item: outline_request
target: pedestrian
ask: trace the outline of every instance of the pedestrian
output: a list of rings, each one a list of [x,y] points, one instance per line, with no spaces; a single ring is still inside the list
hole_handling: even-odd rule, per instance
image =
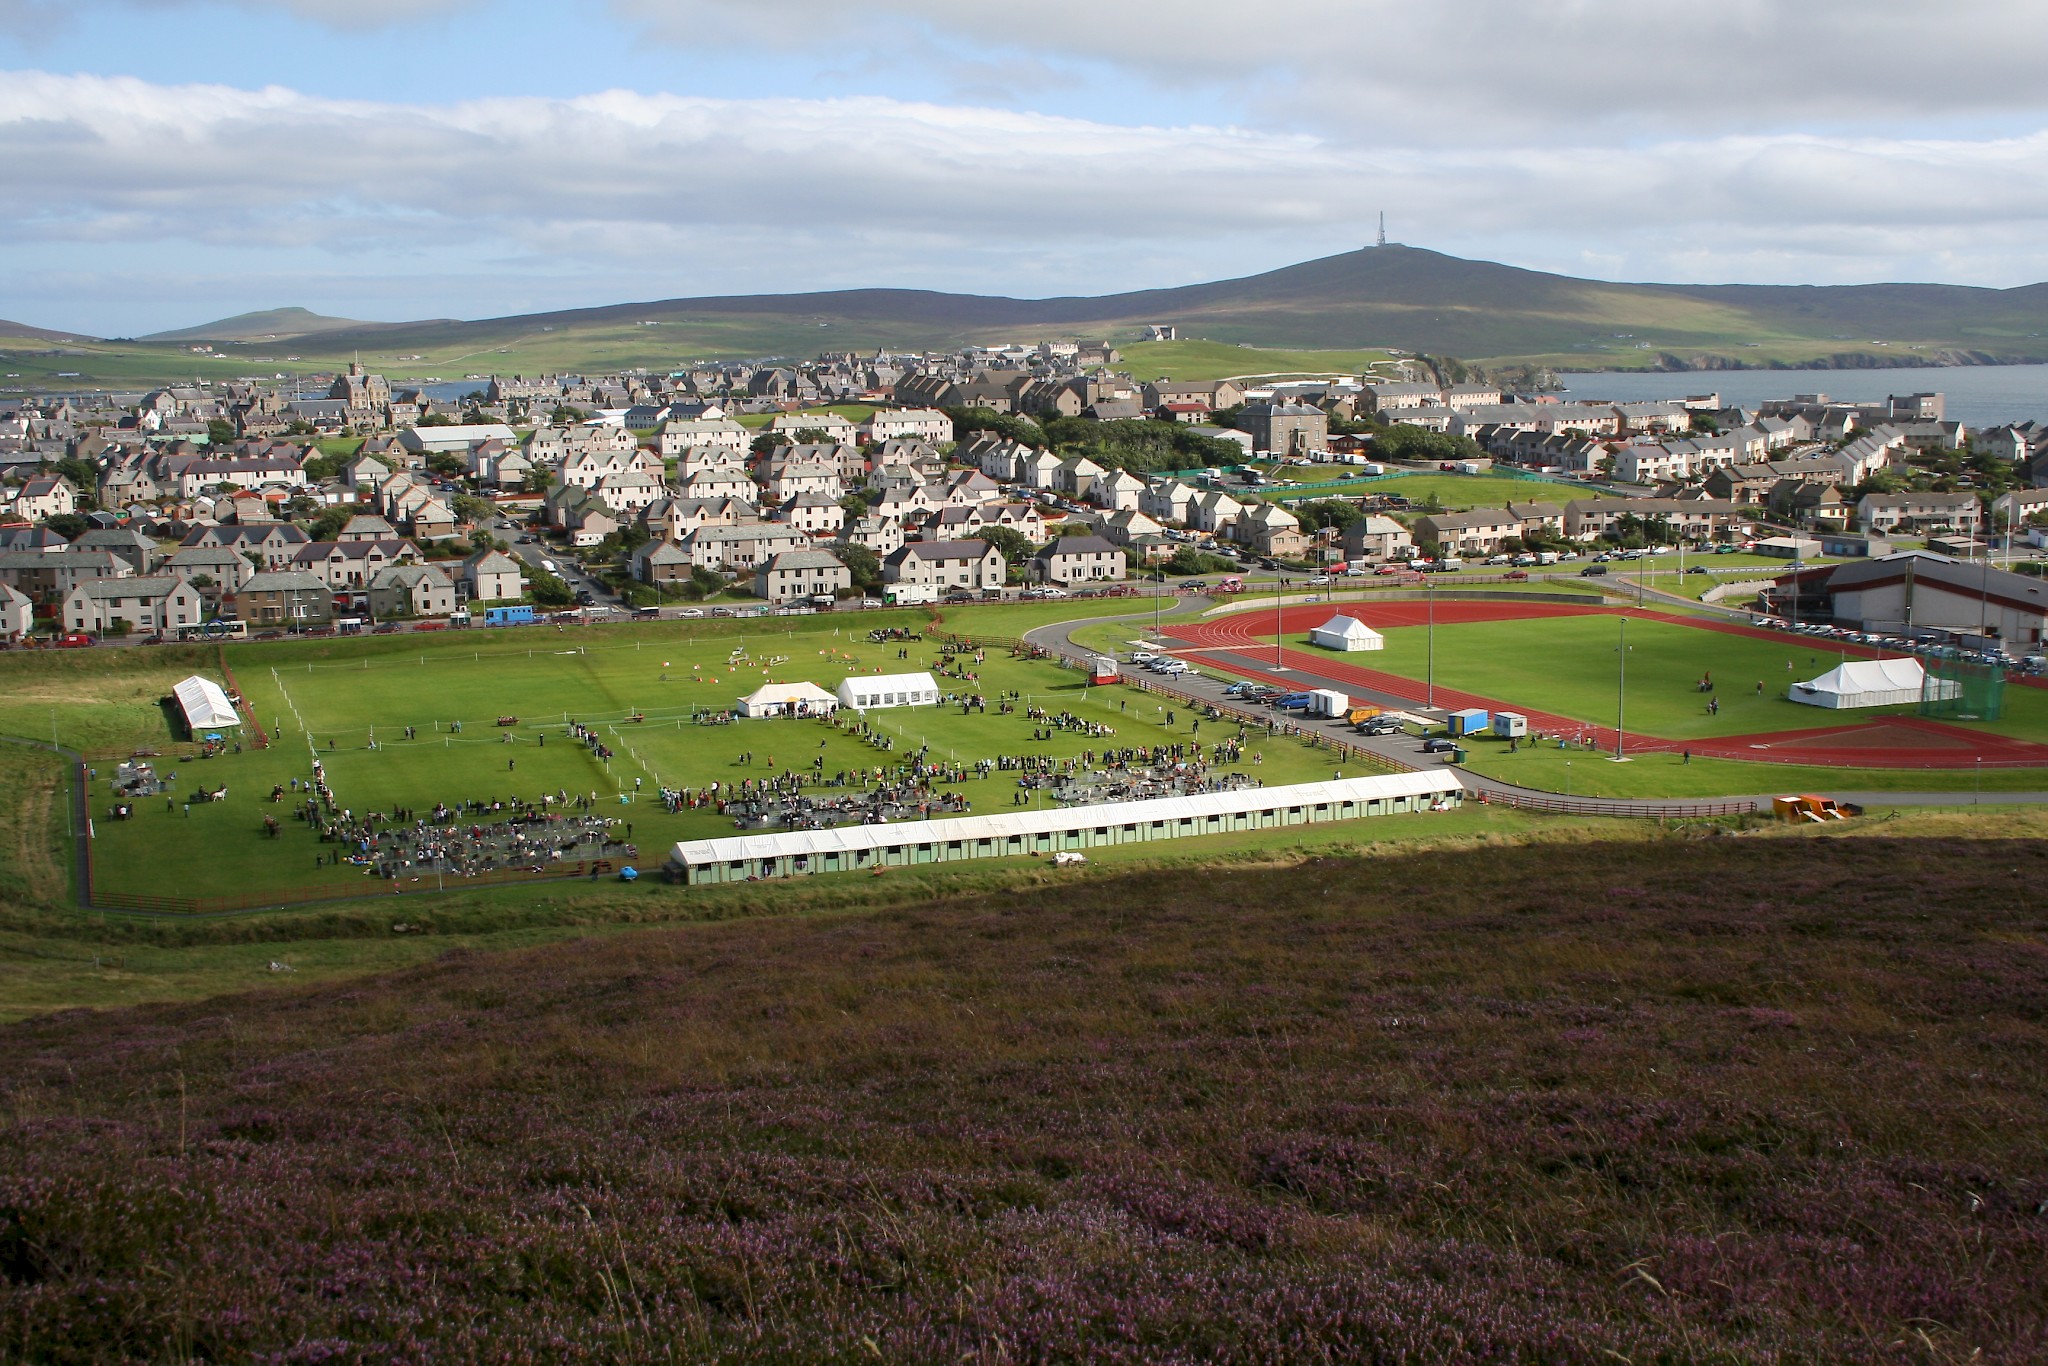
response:
[[[183,804],[183,815],[187,818],[189,818],[190,810],[190,804],[188,802]]]
[[[516,770],[516,759],[508,759],[508,771]]]
[[[1683,762],[1686,766],[1690,764],[1690,751],[1687,747],[1683,752]]]
[[[1764,692],[1764,684],[1762,680],[1758,680],[1755,690],[1757,696],[1762,696]]]

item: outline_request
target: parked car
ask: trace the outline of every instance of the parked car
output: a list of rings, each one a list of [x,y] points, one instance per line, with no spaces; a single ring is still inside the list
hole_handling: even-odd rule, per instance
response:
[[[1580,572],[1580,577],[1603,577],[1607,575],[1608,571],[1605,565],[1596,563],[1584,567]]]
[[[704,609],[700,607],[686,607],[677,612],[678,618],[695,619],[703,618],[706,614]]]
[[[1426,754],[1437,754],[1454,752],[1458,747],[1454,740],[1446,737],[1432,737],[1424,741],[1421,751]]]
[[[1402,729],[1401,723],[1389,717],[1375,717],[1359,724],[1356,728],[1357,733],[1367,736],[1387,736],[1400,734]]]

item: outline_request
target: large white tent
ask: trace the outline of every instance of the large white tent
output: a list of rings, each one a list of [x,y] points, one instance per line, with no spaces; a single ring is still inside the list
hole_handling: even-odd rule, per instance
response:
[[[907,674],[850,676],[839,685],[837,696],[841,705],[859,710],[904,706],[923,706],[938,705],[941,693],[937,682],[929,672]]]
[[[1792,701],[1828,709],[1847,709],[1916,704],[1930,693],[1924,669],[1917,658],[1893,658],[1873,660],[1846,661],[1817,679],[1794,684],[1789,694]],[[1953,681],[1936,680],[1931,693],[1936,698],[1950,698],[1958,694],[1961,686]]]
[[[1353,819],[1452,806],[1461,803],[1465,785],[1455,769],[1432,770],[1269,788],[1255,788],[1045,810],[1022,810],[936,820],[766,833],[679,842],[672,847],[669,865],[692,884],[1071,851],[1120,844]]]
[[[195,734],[205,731],[240,727],[241,719],[223,689],[211,680],[195,675],[176,683],[173,690],[190,729]]]
[[[761,718],[788,715],[813,716],[826,715],[836,710],[839,704],[835,695],[810,681],[785,684],[766,684],[739,700],[738,709],[741,715],[748,718]]]
[[[1360,621],[1347,615],[1337,615],[1311,631],[1311,643],[1316,646],[1346,652],[1384,650],[1385,641],[1382,635]]]

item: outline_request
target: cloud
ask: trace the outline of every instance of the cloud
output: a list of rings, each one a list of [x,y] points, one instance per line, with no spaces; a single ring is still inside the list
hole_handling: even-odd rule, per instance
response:
[[[1207,88],[1263,116],[1291,119],[1356,141],[1449,142],[1478,133],[1526,142],[1564,125],[1619,141],[1680,130],[1693,133],[1992,116],[2048,108],[2039,72],[2048,60],[2048,32],[2034,0],[1667,0],[1454,0],[1273,0],[1252,8],[1221,0],[1036,0],[1026,14],[1011,7],[929,0],[611,0],[617,13],[659,41],[698,46],[901,55],[907,70],[964,51],[1103,68],[1167,87]]]
[[[15,189],[0,214],[10,271],[0,285],[0,316],[18,316],[42,280],[173,278],[318,284],[355,277],[399,303],[386,316],[488,313],[695,293],[776,292],[882,284],[1019,293],[1110,292],[1245,273],[1364,243],[1378,208],[1394,209],[1397,238],[1526,265],[1621,278],[1821,282],[1928,277],[2004,285],[2048,277],[2048,132],[1972,140],[1762,134],[1648,141],[1633,147],[1575,144],[1442,149],[1199,125],[1145,126],[876,98],[731,100],[612,91],[571,99],[491,98],[441,105],[321,99],[283,88],[242,89],[17,72],[0,74],[0,170]],[[327,311],[360,311],[329,293]]]
[[[419,19],[478,7],[482,0],[219,0],[0,0],[0,32],[18,34],[32,41],[44,41],[88,9],[191,10],[210,4],[223,4],[250,11],[275,11],[337,30],[387,27]]]

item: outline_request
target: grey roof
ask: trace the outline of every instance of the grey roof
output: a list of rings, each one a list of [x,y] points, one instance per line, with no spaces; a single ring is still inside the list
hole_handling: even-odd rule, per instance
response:
[[[243,592],[307,591],[322,594],[329,592],[329,586],[325,580],[314,574],[302,571],[267,571],[254,574],[242,587]]]
[[[95,598],[146,597],[165,596],[183,586],[184,580],[174,577],[132,577],[128,578],[104,578],[84,581],[74,591]]]
[[[843,562],[828,552],[820,550],[798,550],[779,553],[766,564],[767,571],[783,571],[844,568]]]

